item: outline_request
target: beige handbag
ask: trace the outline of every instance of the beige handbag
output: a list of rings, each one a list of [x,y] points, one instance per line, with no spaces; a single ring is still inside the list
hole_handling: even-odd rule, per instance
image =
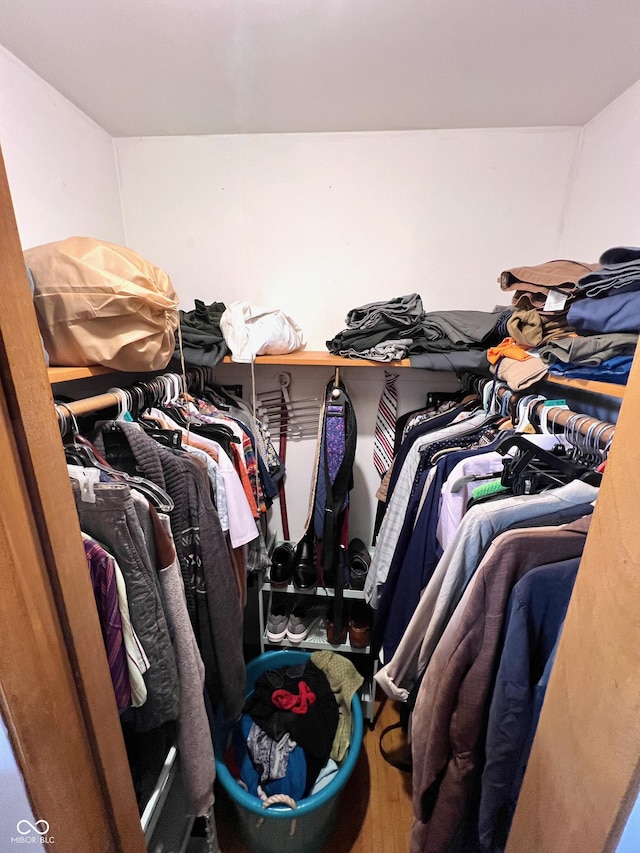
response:
[[[51,365],[84,366],[98,364],[125,371],[151,371],[165,368],[174,353],[174,333],[178,326],[177,297],[168,275],[127,248],[86,237],[74,237],[26,250],[24,254],[35,283],[34,300],[39,324]]]

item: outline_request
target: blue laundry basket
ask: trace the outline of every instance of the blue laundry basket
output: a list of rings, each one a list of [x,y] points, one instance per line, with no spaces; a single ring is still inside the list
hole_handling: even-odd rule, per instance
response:
[[[347,756],[334,778],[319,792],[299,801],[296,809],[276,804],[264,810],[260,800],[244,790],[231,775],[224,762],[225,736],[216,745],[216,767],[218,780],[234,803],[238,813],[240,830],[244,841],[251,853],[318,853],[325,845],[333,831],[338,813],[340,793],[350,776],[358,759],[363,737],[363,721],[360,700],[356,693],[352,702],[352,726],[350,746]],[[310,653],[299,651],[277,650],[264,653],[247,664],[247,696],[253,691],[256,680],[266,669],[275,669],[296,664],[310,657]]]

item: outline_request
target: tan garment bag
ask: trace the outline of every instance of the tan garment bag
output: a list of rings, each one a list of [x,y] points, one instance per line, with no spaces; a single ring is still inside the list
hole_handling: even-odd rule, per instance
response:
[[[151,371],[165,368],[174,353],[174,333],[178,325],[177,296],[167,274],[127,248],[86,237],[74,237],[30,249],[23,254],[35,281],[34,299],[39,324],[51,365],[82,366],[98,364],[125,371]]]

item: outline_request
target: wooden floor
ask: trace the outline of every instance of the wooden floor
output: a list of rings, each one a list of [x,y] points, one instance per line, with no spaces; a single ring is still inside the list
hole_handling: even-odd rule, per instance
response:
[[[366,724],[362,751],[353,773],[341,794],[340,813],[335,832],[324,848],[323,853],[407,853],[412,820],[411,775],[393,767],[382,758],[379,749],[379,736],[384,727],[399,720],[398,705],[384,698],[376,704],[375,728],[371,732]],[[239,837],[233,805],[222,791],[216,791],[216,817],[221,853],[250,853]],[[385,748],[397,751],[398,757],[406,756],[406,746],[400,729],[385,736]]]

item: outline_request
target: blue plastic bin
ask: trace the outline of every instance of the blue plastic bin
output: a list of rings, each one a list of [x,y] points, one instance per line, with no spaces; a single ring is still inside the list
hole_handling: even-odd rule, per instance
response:
[[[244,790],[231,775],[224,761],[225,742],[216,743],[216,767],[218,779],[235,805],[238,813],[240,830],[244,841],[251,853],[319,853],[328,840],[334,828],[338,813],[340,793],[350,776],[358,759],[363,737],[363,721],[360,700],[356,693],[352,702],[352,727],[351,740],[348,754],[335,777],[321,791],[298,802],[296,809],[278,805],[263,809],[261,801]],[[253,691],[256,680],[266,669],[276,669],[295,664],[310,657],[310,653],[300,651],[276,650],[262,654],[247,664],[247,696]]]

